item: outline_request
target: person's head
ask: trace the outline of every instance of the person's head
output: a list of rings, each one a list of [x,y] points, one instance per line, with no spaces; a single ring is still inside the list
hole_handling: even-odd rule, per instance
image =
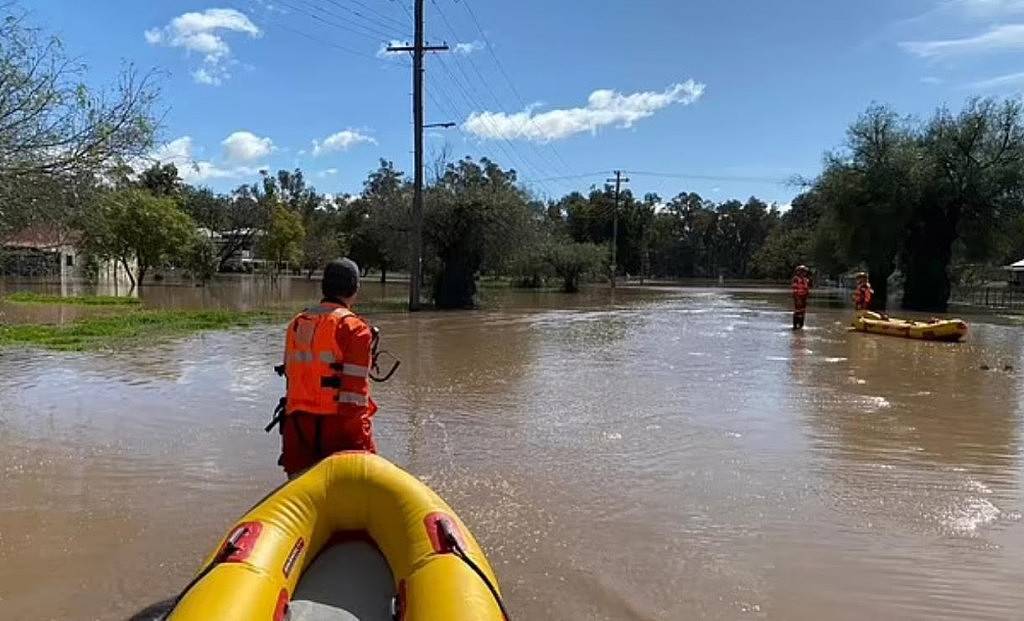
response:
[[[858,283],[867,282],[868,278],[868,274],[865,272],[860,272],[856,274],[856,278]]]
[[[357,264],[349,258],[341,258],[329,262],[324,269],[322,284],[323,297],[351,303],[359,289],[360,270]]]
[[[800,265],[796,267],[796,274],[801,275],[807,275],[809,272],[808,268],[804,265]]]

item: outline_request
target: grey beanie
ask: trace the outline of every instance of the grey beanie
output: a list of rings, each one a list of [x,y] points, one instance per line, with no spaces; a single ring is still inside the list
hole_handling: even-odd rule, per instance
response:
[[[358,265],[349,258],[342,258],[331,261],[327,264],[324,270],[322,284],[322,292],[325,297],[347,298],[356,293],[359,289],[360,273]]]

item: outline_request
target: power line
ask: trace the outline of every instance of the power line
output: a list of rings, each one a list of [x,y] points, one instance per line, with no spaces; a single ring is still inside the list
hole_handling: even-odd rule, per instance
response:
[[[514,84],[494,50],[494,47],[469,3],[469,0],[461,0],[461,4],[463,5],[470,16],[478,31],[483,39],[489,54],[494,61],[509,87],[517,99],[524,110],[528,109],[528,105]],[[546,143],[566,170],[571,171],[571,167],[551,142]],[[452,0],[459,4],[460,0]],[[533,121],[532,115],[530,116],[531,122]]]
[[[467,54],[465,57],[489,95],[499,110],[505,112],[500,99],[471,56]],[[535,154],[542,165],[562,174],[572,171],[567,168],[560,170],[550,162],[532,140],[527,140],[528,146]],[[436,0],[431,0],[452,37],[456,40],[460,39],[456,30]],[[528,114],[520,124],[519,129],[521,135],[526,125],[533,123],[532,117]],[[459,62],[456,66],[462,74],[468,85],[473,83]],[[506,116],[511,117],[507,112]]]
[[[303,9],[284,2],[279,2],[280,4],[331,26],[351,32],[377,42],[395,39],[407,38],[407,35],[394,30],[385,31],[376,27],[382,24],[371,22],[375,26],[369,26],[342,16],[308,0],[296,0],[311,8]],[[330,21],[310,12],[311,10],[341,21],[341,23]],[[360,28],[366,32],[356,30],[352,28]]]
[[[267,20],[263,22],[264,26],[269,23],[274,28],[278,28],[292,33],[293,34],[349,54],[374,61],[390,67],[390,63],[378,57],[326,39],[312,35],[281,22]],[[302,11],[283,2],[277,2],[283,6],[286,6],[301,13]],[[319,21],[325,21],[306,13],[305,14]]]
[[[630,174],[640,176],[702,180],[713,181],[729,181],[759,183],[781,184],[788,184],[791,179],[783,179],[767,177],[745,176],[707,175],[680,173],[671,173],[659,172],[637,171],[630,170]]]
[[[502,137],[502,142],[496,143],[512,166],[524,170],[528,167],[532,167],[535,172],[541,172],[538,167],[516,150],[515,145],[507,138]],[[443,58],[439,57],[438,62],[447,74],[452,85],[454,85],[457,91],[461,92],[464,99],[469,103],[470,107],[478,107],[483,111],[484,107],[468,92],[467,87],[472,88],[472,84],[466,75],[466,86],[459,82]],[[553,197],[554,193],[548,185],[542,183],[541,187],[547,194]],[[398,0],[400,7],[412,18],[408,8]],[[500,135],[499,131],[488,121],[496,135]]]
[[[515,145],[511,141],[506,138],[501,138],[501,142],[496,143],[513,165],[522,164],[522,168],[532,167],[535,172],[543,172],[527,158],[517,151]],[[473,106],[482,107],[455,76],[444,60],[439,58],[439,63],[448,75],[451,82],[462,94],[465,99]],[[496,135],[500,135],[500,131],[488,119],[487,122]],[[549,186],[542,182],[541,187],[550,195],[554,194]]]
[[[379,17],[379,19],[388,21],[398,25],[398,27],[403,29],[408,28],[411,24],[404,23],[385,14],[367,5],[359,0],[349,0],[354,4],[361,7],[366,11]],[[336,0],[326,0],[329,2],[345,10],[361,16],[358,12],[343,6]]]

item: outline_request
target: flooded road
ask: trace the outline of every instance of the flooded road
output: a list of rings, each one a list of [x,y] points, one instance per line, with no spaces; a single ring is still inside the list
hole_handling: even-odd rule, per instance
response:
[[[432,485],[473,529],[495,566],[515,618],[535,620],[781,619],[790,621],[1024,619],[1024,488],[1021,481],[1024,328],[976,318],[968,344],[935,344],[845,332],[841,309],[812,308],[804,333],[790,332],[785,296],[774,292],[679,289],[649,293],[621,290],[611,305],[605,290],[578,297],[501,292],[497,309],[482,312],[377,316],[388,346],[404,362],[395,380],[375,388],[381,407],[375,428],[381,452]],[[230,524],[283,477],[276,465],[278,436],[261,431],[284,386],[271,369],[280,356],[282,326],[265,326],[98,354],[57,354],[24,349],[0,352],[0,617],[7,619],[121,619],[177,592]]]

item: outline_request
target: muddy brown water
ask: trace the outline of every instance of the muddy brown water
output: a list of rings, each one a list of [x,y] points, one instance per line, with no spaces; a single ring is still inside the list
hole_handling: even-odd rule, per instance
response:
[[[564,295],[493,292],[491,311],[376,316],[389,348],[404,361],[398,376],[375,391],[382,408],[375,425],[381,452],[434,487],[468,523],[491,558],[516,620],[774,619],[800,621],[1024,619],[1024,539],[1021,446],[1024,329],[997,318],[973,317],[969,343],[935,344],[845,332],[846,311],[814,307],[802,334],[787,330],[786,295],[771,290],[673,290]],[[273,325],[89,354],[57,354],[25,349],[0,352],[0,619],[121,619],[178,591],[233,520],[284,478],[275,465],[278,437],[261,431],[283,386],[271,369],[280,356],[281,326]],[[271,299],[228,283],[221,290],[145,292],[146,305],[191,305],[182,296],[222,300],[212,304],[233,308]],[[305,298],[313,289],[301,282],[277,301]]]

